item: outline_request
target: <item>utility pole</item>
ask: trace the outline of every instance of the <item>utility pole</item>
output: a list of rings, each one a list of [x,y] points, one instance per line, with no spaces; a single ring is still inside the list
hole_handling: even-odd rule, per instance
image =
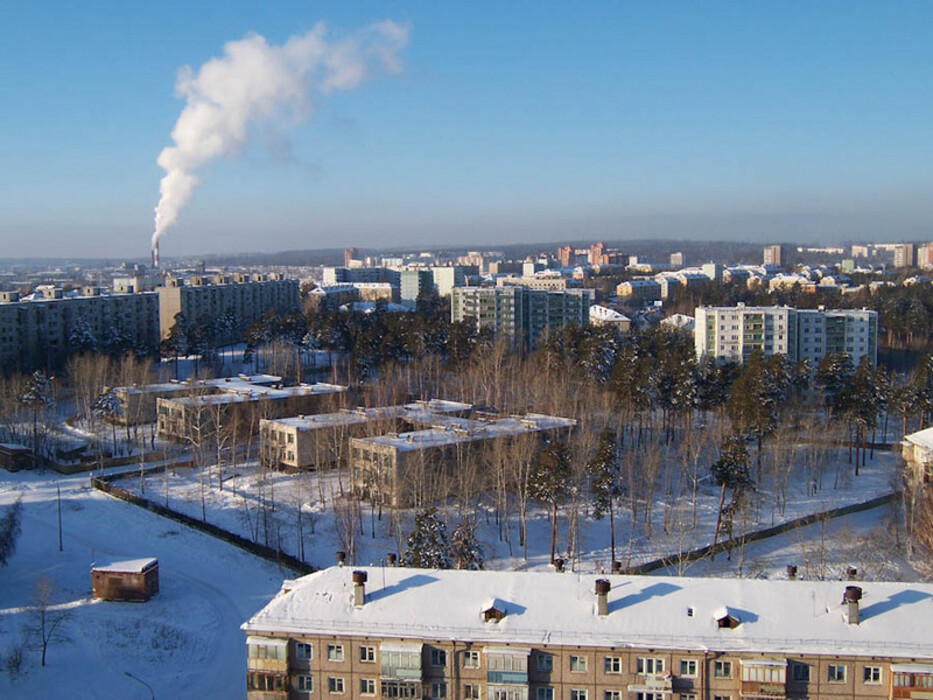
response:
[[[62,509],[61,500],[60,485],[57,483],[57,499],[58,521],[58,536],[59,552],[63,552],[63,539],[62,516]]]

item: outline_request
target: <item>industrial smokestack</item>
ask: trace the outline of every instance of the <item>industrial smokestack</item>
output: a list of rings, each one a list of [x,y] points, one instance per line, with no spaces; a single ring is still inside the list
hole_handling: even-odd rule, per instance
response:
[[[159,242],[157,237],[154,237],[152,244],[152,249],[151,253],[152,265],[153,269],[159,269]]]
[[[257,125],[263,131],[284,135],[289,126],[310,116],[318,100],[336,91],[352,90],[369,77],[382,73],[400,73],[402,69],[399,54],[408,42],[408,26],[385,20],[367,26],[344,38],[332,39],[323,24],[319,23],[305,33],[293,36],[280,45],[271,44],[261,35],[250,33],[245,38],[225,44],[222,55],[210,59],[197,70],[185,65],[178,73],[175,92],[186,103],[171,133],[173,144],[163,149],[156,162],[166,172],[160,183],[160,199],[155,211],[154,239],[158,237],[177,220],[180,209],[186,204],[200,180],[195,173],[219,157],[243,152]]]

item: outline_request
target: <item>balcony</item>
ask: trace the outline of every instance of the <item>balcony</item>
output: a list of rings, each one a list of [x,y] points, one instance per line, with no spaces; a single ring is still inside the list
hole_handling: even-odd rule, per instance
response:
[[[494,684],[528,684],[528,676],[527,672],[515,671],[487,671],[487,683]]]
[[[638,674],[636,683],[629,685],[628,690],[633,692],[656,693],[672,692],[673,688],[673,678],[671,673],[649,673],[647,674]]]
[[[777,698],[785,698],[787,694],[786,684],[782,683],[750,681],[743,681],[741,688],[741,697],[749,699],[758,698],[772,699]]]

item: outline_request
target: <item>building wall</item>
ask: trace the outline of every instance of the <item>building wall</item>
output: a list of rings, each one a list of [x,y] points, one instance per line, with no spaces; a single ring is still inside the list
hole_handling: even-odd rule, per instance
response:
[[[199,324],[215,319],[229,311],[235,313],[239,321],[239,335],[217,339],[220,343],[236,342],[242,339],[241,334],[249,326],[270,311],[282,313],[298,311],[300,307],[299,280],[244,280],[239,282],[216,284],[198,283],[161,287],[158,291],[160,333],[162,338],[167,337],[178,313],[182,313],[190,324]]]
[[[102,295],[78,297],[63,297],[40,301],[20,301],[0,304],[0,366],[5,371],[25,371],[60,368],[75,351],[68,341],[77,326],[86,323],[101,348],[113,335],[115,330],[125,337],[128,346],[151,356],[157,356],[159,344],[158,297],[153,293]]]
[[[899,660],[888,656],[815,655],[705,652],[689,648],[662,650],[633,647],[492,644],[446,639],[410,640],[377,636],[351,636],[338,633],[331,635],[298,635],[267,638],[286,642],[283,659],[257,658],[264,635],[251,635],[248,653],[248,674],[277,674],[288,691],[276,696],[250,690],[248,700],[271,698],[330,698],[334,700],[368,700],[374,697],[392,697],[386,687],[405,682],[415,688],[415,697],[442,700],[664,700],[681,698],[685,700],[817,698],[821,699],[876,700],[900,695],[892,685],[891,665]],[[413,649],[410,667],[392,667],[388,662],[394,649]],[[760,675],[758,664],[765,660],[786,663]],[[308,685],[300,676],[311,679],[312,691],[298,691],[299,684]],[[505,661],[512,671],[500,672],[491,668]],[[835,677],[841,667],[842,679],[830,681],[830,666]],[[809,676],[808,682],[793,679]],[[745,680],[764,677],[769,680]]]

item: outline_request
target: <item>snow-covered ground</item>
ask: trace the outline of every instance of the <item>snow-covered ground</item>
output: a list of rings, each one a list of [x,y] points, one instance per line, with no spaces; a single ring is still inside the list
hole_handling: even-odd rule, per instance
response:
[[[283,578],[293,574],[234,547],[91,489],[86,476],[63,477],[44,472],[9,474],[0,471],[0,508],[23,497],[22,533],[14,556],[0,572],[0,653],[5,653],[22,639],[22,629],[30,624],[30,614],[22,608],[30,606],[35,582],[43,575],[53,581],[53,602],[68,608],[72,616],[61,628],[70,640],[50,644],[46,668],[40,668],[38,652],[28,650],[22,673],[17,679],[0,674],[0,698],[62,697],[129,700],[150,697],[144,686],[125,675],[127,671],[152,686],[158,698],[245,698],[245,646],[240,624],[268,601],[279,588]],[[91,600],[90,564],[150,556],[159,558],[161,592],[147,603],[100,602]],[[65,551],[58,552],[56,486],[61,486]]]
[[[332,565],[336,550],[347,550],[353,564],[379,564],[387,552],[401,552],[414,520],[415,511],[383,511],[382,518],[365,503],[358,509],[339,497],[349,486],[346,475],[334,471],[297,474],[261,473],[255,462],[239,465],[235,473],[226,470],[223,492],[216,488],[217,468],[183,469],[140,479],[138,473],[117,481],[117,485],[179,511],[296,556],[317,567]],[[783,512],[771,508],[771,490],[761,491],[761,505],[736,518],[734,534],[742,534],[807,515],[865,501],[890,492],[900,458],[889,452],[879,452],[855,477],[845,449],[826,449],[819,489],[813,491],[812,482],[792,475],[787,490],[787,503]],[[695,527],[692,495],[680,492],[670,500],[660,488],[653,503],[653,531],[649,538],[641,518],[633,529],[631,513],[623,504],[616,511],[616,557],[627,567],[712,543],[718,509],[719,489],[708,482],[698,489]],[[550,558],[550,525],[548,509],[534,506],[529,510],[527,558],[519,543],[518,518],[514,508],[506,521],[496,522],[494,511],[487,505],[478,508],[478,535],[486,553],[488,569],[531,569],[548,567]],[[558,530],[558,551],[576,571],[607,571],[611,562],[608,518],[594,520],[580,507],[575,555],[568,541],[568,508],[562,509]],[[451,532],[462,515],[456,504],[440,509]]]

